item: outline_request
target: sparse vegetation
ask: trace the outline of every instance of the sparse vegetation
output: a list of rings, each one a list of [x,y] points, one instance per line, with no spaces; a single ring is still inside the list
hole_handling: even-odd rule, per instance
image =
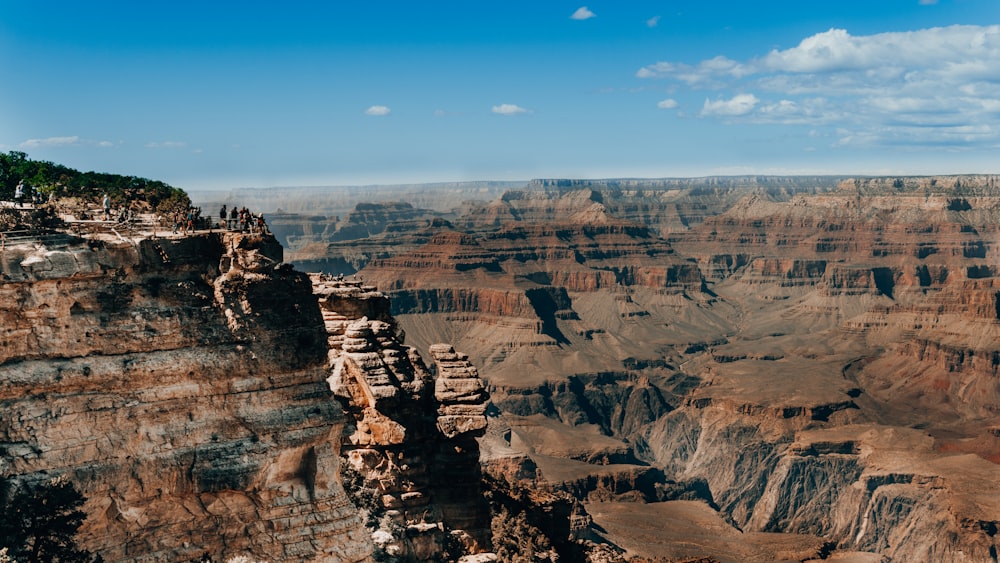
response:
[[[501,561],[512,563],[542,563],[559,561],[560,557],[552,546],[552,542],[543,531],[529,522],[525,511],[512,511],[506,507],[500,507],[499,511],[494,513],[491,524],[491,529],[494,545],[494,551]]]
[[[100,557],[78,548],[75,542],[75,534],[87,515],[80,508],[86,500],[67,479],[59,478],[46,482],[16,486],[8,481],[0,481],[0,545],[6,546],[2,556],[21,563],[76,562],[101,561]]]
[[[406,552],[408,548],[406,543],[407,529],[405,525],[390,516],[381,502],[381,494],[376,484],[367,482],[363,475],[355,469],[347,459],[341,458],[341,479],[348,496],[359,511],[365,523],[365,527],[371,532],[376,551],[372,555],[373,560],[383,563],[417,563],[421,560]],[[466,553],[465,545],[456,534],[445,530],[444,539],[439,551],[440,561],[456,561]]]
[[[367,483],[364,476],[352,466],[347,458],[342,458],[340,463],[342,483],[347,494],[353,504],[357,507],[367,529],[371,532],[376,549],[372,556],[375,561],[390,563],[401,563],[408,560],[399,556],[397,541],[402,538],[406,530],[387,515],[381,501],[381,494],[375,484]]]
[[[491,530],[494,551],[501,561],[509,563],[553,563],[557,561],[587,561],[588,546],[570,538],[570,527],[569,518],[575,501],[567,494],[551,493],[510,483],[502,479],[493,477],[487,474],[484,478],[484,489],[492,512]]]
[[[370,529],[377,529],[380,519],[385,511],[381,505],[380,494],[376,487],[366,483],[363,475],[354,468],[347,459],[341,459],[341,475],[344,488],[352,502],[361,512],[366,527]]]
[[[162,212],[179,208],[186,209],[190,202],[188,195],[182,190],[160,181],[133,176],[94,172],[83,172],[55,163],[29,159],[26,153],[13,151],[0,154],[0,199],[9,200],[13,198],[16,185],[22,181],[41,193],[47,199],[50,193],[59,198],[77,198],[94,203],[99,202],[106,192],[116,206],[127,203],[146,203],[152,211]]]
[[[566,493],[552,493],[486,475],[484,479],[484,488],[491,507],[492,515],[491,529],[494,551],[503,563],[549,563],[577,561],[592,563],[679,563],[664,557],[654,558],[626,557],[624,550],[613,544],[571,539],[569,531],[571,526],[568,520],[574,500]],[[692,559],[691,562],[710,563],[714,559]]]

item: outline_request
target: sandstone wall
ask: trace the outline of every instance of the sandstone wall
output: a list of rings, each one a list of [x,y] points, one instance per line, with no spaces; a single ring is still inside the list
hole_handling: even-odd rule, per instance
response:
[[[66,475],[87,498],[79,543],[110,561],[189,561],[206,553],[219,560],[242,554],[265,560],[364,561],[372,545],[338,479],[339,437],[345,418],[325,384],[326,339],[320,314],[307,277],[280,265],[282,249],[272,240],[232,234],[210,234],[182,238],[113,243],[99,240],[55,239],[5,247],[0,268],[0,411],[0,473],[18,482]]]

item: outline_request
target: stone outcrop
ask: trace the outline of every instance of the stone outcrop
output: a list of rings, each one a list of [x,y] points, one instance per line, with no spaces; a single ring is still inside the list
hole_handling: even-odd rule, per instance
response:
[[[361,475],[365,486],[377,494],[377,503],[371,510],[389,519],[378,523],[375,536],[387,553],[424,560],[439,560],[449,547],[449,538],[456,536],[469,552],[480,552],[489,548],[489,517],[480,486],[477,436],[484,433],[488,396],[475,368],[449,345],[432,345],[430,353],[435,362],[436,377],[413,348],[403,345],[403,336],[394,325],[385,296],[360,282],[315,274],[313,281],[322,309],[328,336],[330,373],[328,384],[351,418],[342,435],[342,453],[351,467]],[[394,525],[404,531],[393,535]],[[362,311],[375,317],[358,316]]]
[[[437,499],[446,520],[457,528],[470,531],[478,541],[482,541],[489,526],[489,511],[482,493],[479,448],[476,438],[484,435],[487,424],[485,413],[489,396],[486,392],[477,371],[463,354],[458,354],[449,344],[431,346],[430,353],[437,368],[437,378],[435,384],[435,401],[438,405],[436,426],[443,437],[435,457],[436,464],[432,482],[437,490]]]
[[[78,536],[81,546],[101,555],[105,561],[190,561],[207,553],[218,561],[238,555],[273,561],[367,561],[372,551],[371,539],[339,481],[339,446],[346,418],[326,387],[327,345],[321,315],[307,277],[281,264],[282,249],[272,238],[218,233],[167,239],[148,239],[117,243],[55,235],[4,246],[0,264],[0,411],[0,474],[16,483],[67,476],[85,496],[87,518]]]
[[[437,368],[437,375],[434,394],[438,407],[437,428],[448,439],[480,437],[484,434],[487,422],[485,414],[488,396],[476,369],[469,361],[468,356],[456,352],[452,346],[445,344],[438,344],[431,347],[429,352]]]

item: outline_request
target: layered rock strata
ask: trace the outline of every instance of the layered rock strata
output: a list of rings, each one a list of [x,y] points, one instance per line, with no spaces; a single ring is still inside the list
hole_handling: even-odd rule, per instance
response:
[[[993,560],[997,549],[996,478],[989,476],[1000,456],[995,417],[1000,411],[997,246],[1000,203],[994,177],[870,179],[817,183],[812,190],[761,184],[746,192],[725,185],[652,189],[640,182],[545,182],[514,192],[451,221],[464,232],[423,233],[422,243],[373,261],[362,274],[393,290],[411,341],[430,343],[445,335],[473,356],[486,378],[505,427],[489,434],[483,453],[492,473],[526,480],[539,489],[567,491],[586,504],[609,500],[696,500],[719,512],[735,533],[784,534],[809,557],[824,558],[834,549],[849,557],[913,560]],[[666,517],[699,512],[659,502]],[[784,558],[764,543],[753,558]],[[607,510],[621,521],[603,520],[607,530],[628,519],[620,511]],[[678,544],[661,553],[683,555]]]
[[[488,540],[488,530],[490,525],[489,510],[482,493],[478,438],[484,434],[487,425],[486,410],[489,397],[476,369],[466,355],[457,353],[451,345],[439,344],[431,347],[429,351],[437,369],[437,378],[435,384],[435,400],[438,406],[436,426],[443,437],[435,455],[435,466],[431,481],[446,521],[456,528],[467,530],[479,541]]]
[[[114,243],[57,236],[5,246],[0,261],[0,360],[0,444],[3,476],[17,483],[67,476],[87,498],[79,543],[108,561],[189,561],[207,554],[219,561],[238,555],[273,561],[367,561],[373,549],[369,536],[340,483],[338,453],[345,416],[325,385],[327,348],[323,324],[308,278],[282,265],[282,249],[272,238],[216,233],[176,238]]]
[[[271,214],[268,218],[272,231],[289,251],[289,260],[303,270],[333,274],[353,274],[364,264],[384,253],[377,251],[371,255],[355,241],[372,237],[382,236],[387,239],[396,239],[400,233],[411,233],[440,220],[440,213],[427,209],[414,208],[411,204],[402,202],[385,202],[381,203],[359,203],[341,220],[339,216],[305,216],[293,214]],[[331,248],[349,249],[347,255],[330,260]]]
[[[378,492],[377,510],[406,531],[390,538],[392,524],[380,523],[382,545],[389,553],[424,560],[439,560],[448,547],[449,537],[457,534],[467,550],[478,553],[489,547],[489,514],[481,493],[476,436],[481,435],[486,425],[485,413],[488,396],[474,367],[449,345],[436,345],[429,350],[435,362],[436,378],[413,348],[403,345],[403,335],[396,329],[384,295],[358,281],[339,279],[318,275],[312,278],[320,301],[328,335],[330,372],[329,385],[352,419],[343,432],[342,452],[351,467],[362,475],[366,486]],[[362,311],[373,316],[356,317]]]

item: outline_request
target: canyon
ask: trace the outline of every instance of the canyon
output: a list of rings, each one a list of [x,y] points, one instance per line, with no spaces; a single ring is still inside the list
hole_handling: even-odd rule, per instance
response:
[[[424,351],[434,342],[450,342],[479,368],[498,412],[481,442],[483,470],[498,478],[572,496],[579,505],[575,535],[614,543],[630,557],[712,557],[718,560],[997,561],[1000,514],[1000,380],[997,376],[1000,297],[997,281],[1000,196],[993,176],[901,178],[705,179],[701,182],[540,180],[495,199],[417,218],[412,211],[361,238],[333,240],[290,254],[303,267],[336,266],[385,292],[410,344]]]
[[[62,231],[4,240],[0,248],[0,475],[15,484],[68,478],[86,498],[78,543],[108,561],[186,561],[244,556],[267,561],[506,560],[522,548],[536,561],[997,561],[1000,547],[1000,281],[1000,195],[993,175],[910,178],[745,177],[674,180],[539,180],[472,198],[431,191],[418,201],[358,202],[342,219],[282,212],[270,235],[200,231],[192,235],[78,236]]]

